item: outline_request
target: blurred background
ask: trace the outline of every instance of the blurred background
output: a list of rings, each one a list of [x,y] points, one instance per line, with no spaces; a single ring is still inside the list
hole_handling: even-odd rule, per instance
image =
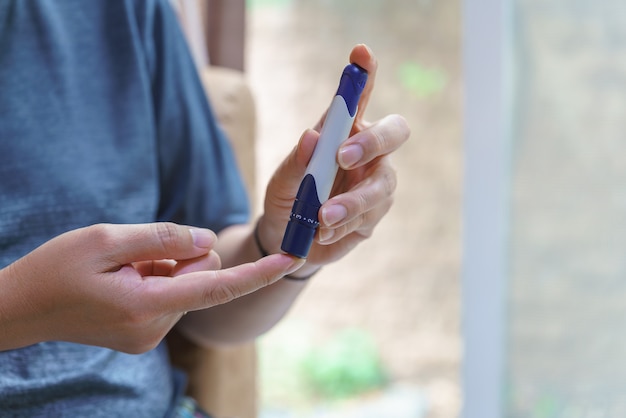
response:
[[[626,398],[622,395],[626,379],[626,338],[621,325],[625,314],[624,281],[626,270],[626,100],[626,3],[618,0],[467,0],[463,2],[464,82],[465,89],[464,160],[465,169],[463,291],[464,391],[463,417],[516,418],[609,418],[626,416]]]
[[[406,116],[413,136],[393,157],[399,178],[395,205],[371,238],[343,260],[318,273],[283,322],[259,341],[261,418],[377,417],[396,418],[610,418],[626,416],[626,335],[620,325],[626,312],[622,291],[626,269],[626,3],[620,0],[248,0],[245,5],[246,37],[227,37],[246,52],[230,66],[244,70],[257,104],[257,184],[265,186],[274,169],[297,142],[303,130],[314,125],[329,104],[353,44],[368,43],[380,60],[376,88],[366,114],[372,121],[394,112]],[[211,59],[236,48],[217,49],[210,45]]]
[[[507,333],[505,399],[507,417],[626,417],[626,401],[622,389],[626,383],[626,338],[621,325],[626,313],[626,300],[623,293],[626,274],[626,94],[626,3],[616,0],[570,2],[566,0],[527,0],[513,2],[511,50],[516,77],[511,87],[513,127],[510,138],[511,155],[510,168],[510,216]]]
[[[396,417],[492,417],[573,418],[626,416],[623,388],[626,383],[626,335],[620,330],[626,307],[622,293],[626,265],[626,4],[621,0],[355,1],[248,1],[247,71],[259,105],[260,185],[305,129],[315,123],[336,88],[337,76],[353,43],[369,43],[381,62],[376,91],[367,114],[372,121],[392,111],[405,115],[413,131],[411,140],[394,157],[400,179],[396,204],[371,239],[345,260],[318,275],[284,322],[261,341],[263,416]],[[485,264],[468,278],[461,268],[461,195],[483,212],[480,225],[464,225],[465,256],[480,254]],[[465,87],[465,115],[483,110],[482,126],[471,132],[461,127],[461,104]],[[497,314],[478,323],[480,334],[459,324],[482,312]],[[472,415],[476,402],[490,403],[490,415]],[[461,277],[468,295],[460,318]],[[486,177],[484,183],[467,182],[476,172]],[[474,363],[462,380],[461,363]],[[495,386],[490,398],[480,391]],[[478,38],[484,49],[470,46]],[[493,142],[483,141],[495,129]],[[468,77],[470,67],[478,72]]]
[[[258,121],[258,185],[265,185],[275,167],[295,145],[304,129],[313,126],[330,103],[351,49],[357,43],[367,43],[378,57],[379,65],[375,91],[366,114],[372,122],[392,112],[404,115],[412,130],[412,138],[392,157],[398,172],[398,188],[394,207],[377,229],[373,237],[342,261],[325,269],[314,278],[284,321],[260,341],[261,417],[422,417],[441,418],[458,416],[461,402],[459,372],[460,358],[459,297],[461,165],[460,6],[459,1],[403,0],[251,0],[247,1],[246,73],[256,100]]]

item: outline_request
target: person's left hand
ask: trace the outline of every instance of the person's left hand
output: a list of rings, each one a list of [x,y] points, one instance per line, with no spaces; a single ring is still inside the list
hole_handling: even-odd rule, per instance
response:
[[[350,55],[350,62],[358,65],[368,71],[368,81],[359,102],[358,110],[350,136],[339,149],[337,156],[339,170],[329,200],[322,205],[319,213],[320,227],[304,267],[293,276],[306,275],[323,265],[341,258],[353,249],[358,243],[371,236],[375,227],[391,207],[396,186],[396,173],[390,161],[390,154],[400,147],[409,138],[410,130],[404,118],[398,115],[390,115],[372,123],[365,121],[363,116],[373,89],[377,68],[377,61],[366,45],[356,45]],[[260,239],[268,252],[278,252],[286,224],[289,219],[295,196],[318,139],[323,118],[315,129],[305,131],[298,144],[277,170],[268,184],[264,208],[265,212],[258,225]]]

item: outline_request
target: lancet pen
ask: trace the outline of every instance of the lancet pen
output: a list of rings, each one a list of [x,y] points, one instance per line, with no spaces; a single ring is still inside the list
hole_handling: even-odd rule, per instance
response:
[[[302,181],[299,187],[282,243],[281,249],[287,253],[302,258],[306,258],[312,245],[319,222],[318,214],[321,206],[329,197],[338,170],[337,153],[340,146],[349,136],[357,111],[359,99],[364,88],[368,77],[367,71],[355,64],[350,64],[345,67],[341,76],[339,86],[329,108],[321,130],[319,139]]]

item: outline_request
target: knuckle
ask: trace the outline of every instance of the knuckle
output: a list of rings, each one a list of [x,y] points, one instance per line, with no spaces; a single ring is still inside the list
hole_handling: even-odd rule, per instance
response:
[[[388,143],[388,137],[385,130],[376,128],[372,130],[372,134],[374,138],[373,147],[371,151],[377,155],[380,155],[386,152]]]
[[[370,152],[380,156],[388,154],[394,151],[410,137],[410,129],[405,118],[400,115],[394,114],[386,117],[381,120],[372,127],[370,131],[372,138],[369,142]]]
[[[174,252],[180,248],[181,244],[179,233],[179,229],[177,225],[173,223],[167,222],[160,222],[152,225],[153,230],[159,241],[163,249],[167,252]]]
[[[259,275],[259,279],[257,283],[258,288],[259,287],[264,287],[269,285],[273,282],[276,277],[274,274],[264,273]]]
[[[216,284],[216,285],[205,291],[203,297],[204,304],[207,306],[213,306],[222,304],[227,303],[235,299],[236,292],[234,290],[230,285],[226,284]]]
[[[365,217],[365,214],[362,214],[353,219],[350,223],[343,226],[342,229],[337,235],[343,237],[349,235],[354,232],[360,230],[362,225],[363,225]]]
[[[97,251],[93,254],[98,256],[99,261],[104,262],[108,267],[113,266],[119,266],[116,255],[119,249],[121,238],[119,231],[116,225],[102,223],[89,226],[79,230],[79,237],[74,243],[80,245],[80,251]]]
[[[397,187],[397,175],[396,170],[389,166],[383,173],[382,178],[382,184],[383,192],[386,197],[389,197],[393,195]]]
[[[364,214],[381,205],[390,205],[393,201],[398,182],[396,170],[389,164],[381,164],[371,176],[365,179],[357,189],[350,193],[344,196],[344,203],[348,208],[348,212],[357,217]],[[388,159],[384,159],[380,161],[385,161]]]
[[[118,245],[117,238],[112,225],[108,224],[95,224],[84,229],[84,233],[86,234],[87,242],[97,242],[99,246],[106,248],[114,248]]]
[[[357,214],[361,214],[367,211],[369,206],[369,199],[367,194],[363,193],[359,193],[356,197],[355,205],[356,211]]]

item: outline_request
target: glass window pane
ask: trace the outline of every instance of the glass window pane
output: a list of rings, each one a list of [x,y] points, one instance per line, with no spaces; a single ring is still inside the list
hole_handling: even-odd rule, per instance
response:
[[[507,417],[609,417],[626,416],[626,333],[622,332],[626,308],[626,113],[626,3],[620,0],[584,1],[558,0],[515,0],[513,6],[514,95],[511,174],[509,309],[507,352],[508,386],[506,393]]]

